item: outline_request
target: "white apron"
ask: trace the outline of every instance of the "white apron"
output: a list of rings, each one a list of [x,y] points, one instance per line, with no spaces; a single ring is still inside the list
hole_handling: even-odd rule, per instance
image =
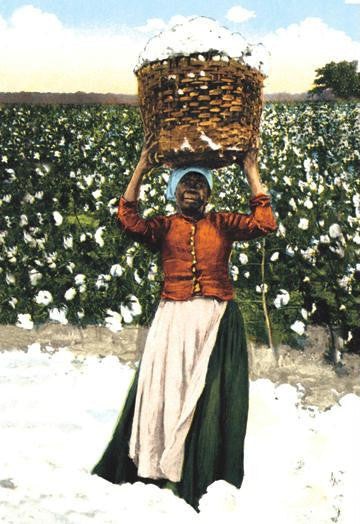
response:
[[[185,440],[191,425],[197,402],[204,388],[209,359],[215,343],[220,322],[227,305],[227,301],[220,301],[212,297],[195,297],[186,301],[161,300],[148,334],[141,362],[129,450],[129,455],[138,468],[138,476],[156,479],[165,478],[175,482],[180,481],[184,458]]]

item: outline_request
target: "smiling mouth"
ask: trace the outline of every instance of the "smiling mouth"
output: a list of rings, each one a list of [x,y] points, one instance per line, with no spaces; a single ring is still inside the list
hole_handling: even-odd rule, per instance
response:
[[[183,195],[183,199],[185,200],[189,200],[194,201],[199,200],[199,195],[192,194],[186,193]]]

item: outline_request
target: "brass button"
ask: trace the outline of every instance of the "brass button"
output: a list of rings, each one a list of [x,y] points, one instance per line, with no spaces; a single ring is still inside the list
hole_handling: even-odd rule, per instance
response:
[[[196,267],[193,266],[192,268],[192,272],[195,273],[196,271]]]
[[[191,251],[191,254],[194,255],[196,254],[195,251],[194,247]]]
[[[193,290],[195,293],[200,292],[200,284],[197,282],[194,286]]]

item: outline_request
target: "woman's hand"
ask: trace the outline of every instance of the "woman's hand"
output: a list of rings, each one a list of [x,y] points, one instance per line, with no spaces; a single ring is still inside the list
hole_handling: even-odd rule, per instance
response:
[[[155,134],[151,133],[145,137],[145,142],[144,142],[140,157],[134,172],[126,190],[124,194],[125,199],[129,201],[136,201],[138,198],[141,185],[144,174],[152,168],[156,166],[153,160],[153,157],[157,151],[158,145],[154,140],[154,135]]]
[[[145,140],[143,146],[139,160],[137,165],[136,170],[140,171],[144,173],[148,171],[153,167],[159,164],[157,160],[157,156],[156,155],[158,147],[158,142],[154,140],[154,133],[150,133],[149,135],[145,136]]]
[[[257,138],[255,145],[247,150],[243,158],[243,162],[242,166],[250,187],[251,189],[252,197],[260,193],[265,193],[265,190],[262,185],[260,179],[258,164],[259,138]]]

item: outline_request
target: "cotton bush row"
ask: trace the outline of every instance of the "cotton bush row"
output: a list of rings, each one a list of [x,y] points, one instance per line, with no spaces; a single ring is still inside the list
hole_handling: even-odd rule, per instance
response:
[[[138,159],[143,141],[141,120],[137,108],[90,106],[22,106],[0,107],[0,159],[1,181],[0,208],[1,304],[0,323],[15,323],[28,327],[49,320],[84,324],[101,323],[115,331],[132,322],[149,323],[157,303],[161,284],[158,257],[127,238],[117,227],[115,216],[119,197],[124,191]],[[300,342],[308,323],[340,326],[348,348],[355,348],[358,338],[360,211],[359,181],[356,175],[359,165],[359,108],[354,104],[267,104],[262,119],[260,167],[262,180],[269,189],[279,226],[278,231],[264,239],[235,244],[229,268],[250,335],[265,337],[261,297],[265,295],[274,329],[283,340]],[[215,170],[215,185],[209,208],[249,212],[250,191],[240,168],[235,165]],[[147,176],[142,187],[140,209],[145,217],[174,212],[174,207],[164,199],[169,170],[157,168]],[[261,274],[261,263],[264,256],[265,278]]]

